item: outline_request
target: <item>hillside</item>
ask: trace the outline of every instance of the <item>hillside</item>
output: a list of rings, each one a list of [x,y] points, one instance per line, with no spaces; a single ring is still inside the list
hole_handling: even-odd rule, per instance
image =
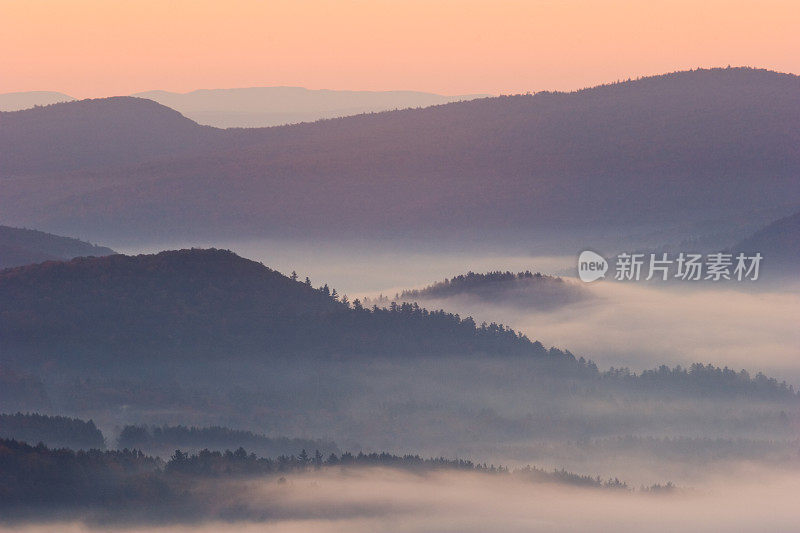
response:
[[[0,346],[8,350],[9,359],[27,363],[54,358],[61,364],[75,364],[97,358],[114,363],[163,358],[247,356],[315,354],[324,355],[379,354],[458,354],[483,353],[544,355],[548,353],[541,345],[496,324],[477,327],[473,321],[442,312],[431,312],[409,305],[396,310],[366,310],[356,299],[351,307],[331,296],[327,286],[318,289],[227,251],[193,249],[132,257],[119,255],[21,267],[0,272]]]
[[[206,237],[284,235],[432,235],[452,237],[482,233],[512,240],[539,231],[681,225],[707,226],[709,221],[778,218],[800,204],[800,151],[800,77],[755,69],[713,69],[670,74],[567,93],[542,93],[491,98],[266,129],[222,130],[201,127],[162,105],[128,98],[78,102],[3,115],[0,121],[0,175],[13,176],[91,167],[97,169],[35,179],[8,179],[0,210],[5,221],[61,229],[95,238],[110,236],[156,240],[189,235]]]
[[[82,256],[103,256],[116,253],[109,248],[94,245],[77,239],[49,234],[44,232],[33,230],[0,226],[0,269],[42,262],[52,260],[62,260]]]
[[[187,153],[197,153],[215,146],[218,131],[208,127],[202,127],[169,108],[148,100],[128,97],[107,98],[67,102],[13,112],[0,113],[0,176],[26,176],[84,169],[113,167]]]
[[[733,251],[751,254],[757,252],[762,253],[764,268],[768,269],[775,264],[779,270],[787,269],[795,275],[800,264],[800,212],[794,214],[776,221],[770,224],[733,246]]]
[[[152,100],[176,110],[198,123],[222,128],[237,127],[267,127],[374,112],[436,105],[488,96],[476,95],[443,96],[438,94],[410,91],[369,91],[313,90],[300,87],[252,87],[246,88],[198,90],[187,93],[177,93],[165,91],[151,91],[134,94],[133,96]]]

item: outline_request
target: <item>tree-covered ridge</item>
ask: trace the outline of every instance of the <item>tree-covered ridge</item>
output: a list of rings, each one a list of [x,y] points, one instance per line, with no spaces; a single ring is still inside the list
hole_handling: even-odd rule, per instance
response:
[[[418,356],[517,355],[541,362],[540,373],[568,378],[581,378],[583,385],[593,387],[592,379],[621,390],[706,395],[734,395],[769,398],[796,397],[792,388],[771,378],[703,365],[671,369],[665,367],[637,374],[625,369],[600,372],[593,362],[576,358],[569,352],[547,347],[501,324],[477,324],[473,319],[440,310],[430,311],[415,303],[392,303],[385,307],[368,308],[358,299],[351,303],[325,285],[315,289],[310,281],[285,275],[227,251],[191,249],[131,257],[122,255],[29,265],[0,272],[0,344],[7,362],[32,367],[55,362],[73,371],[86,368],[102,374],[102,362],[112,362],[116,368],[127,363],[133,376],[144,366],[163,361],[180,365],[205,358],[258,359],[267,362],[304,355],[334,359],[362,356]]]
[[[753,376],[745,370],[736,371],[727,367],[717,367],[711,364],[694,363],[687,368],[678,365],[673,368],[663,365],[657,368],[636,373],[627,368],[611,368],[601,374],[602,378],[628,386],[633,390],[654,393],[666,392],[673,393],[686,393],[695,396],[743,396],[755,399],[795,399],[799,397],[793,385],[767,376],[760,372]]]
[[[11,439],[33,443],[42,443],[53,448],[94,449],[101,449],[105,447],[105,440],[101,431],[97,428],[92,420],[86,421],[80,419],[61,416],[50,416],[33,413],[29,414],[18,413],[14,414],[0,414],[0,438]]]
[[[191,249],[148,255],[81,258],[66,262],[54,262],[11,269],[0,273],[0,343],[21,352],[93,354],[104,357],[135,354],[152,357],[159,353],[216,356],[220,353],[283,354],[314,353],[332,355],[371,354],[442,354],[477,353],[542,355],[555,354],[508,328],[497,324],[476,325],[472,319],[441,311],[429,311],[416,305],[403,305],[385,309],[366,309],[358,299],[350,303],[326,285],[319,288],[280,273],[227,251]]]
[[[218,450],[234,449],[243,447],[258,455],[267,456],[287,455],[304,448],[322,450],[322,453],[338,453],[339,449],[334,442],[320,439],[308,439],[281,437],[270,437],[244,430],[237,430],[219,426],[205,427],[170,426],[166,425],[160,426],[127,425],[122,430],[117,440],[118,448],[139,449],[151,454],[171,454],[175,449],[188,450],[199,450],[203,449]]]
[[[499,271],[484,273],[477,273],[470,271],[465,274],[458,275],[432,284],[422,289],[404,290],[399,294],[400,299],[407,299],[423,297],[445,297],[493,284],[504,284],[520,280],[533,280],[546,282],[563,283],[563,279],[555,276],[545,275],[539,272],[533,273],[528,270],[523,272]]]
[[[0,439],[0,515],[0,521],[40,516],[45,512],[74,513],[97,512],[103,519],[162,520],[195,520],[199,518],[223,518],[226,510],[219,507],[220,497],[233,486],[223,483],[204,484],[200,482],[213,477],[215,481],[271,477],[281,485],[287,476],[313,470],[381,467],[409,471],[422,474],[438,471],[461,471],[514,477],[534,483],[558,483],[590,488],[627,489],[627,484],[615,478],[605,480],[558,470],[550,472],[530,466],[514,470],[501,466],[488,465],[460,459],[424,458],[418,455],[396,455],[388,453],[349,453],[322,455],[318,450],[311,454],[304,450],[297,454],[268,458],[260,457],[241,448],[222,452],[205,450],[192,455],[176,450],[168,461],[150,457],[137,450],[81,451],[34,446],[14,440]],[[147,517],[138,513],[143,505],[148,509]],[[243,518],[244,508],[237,508],[236,517]],[[230,501],[230,492],[223,495]]]
[[[460,296],[473,297],[483,301],[510,304],[522,307],[551,308],[582,300],[588,296],[582,288],[557,276],[545,275],[539,272],[534,273],[529,270],[522,272],[498,271],[483,273],[470,272],[442,280],[420,289],[404,290],[395,296],[395,301],[408,301],[432,299],[443,299]],[[388,299],[382,296],[377,299],[380,304],[388,303]]]
[[[0,439],[0,507],[4,511],[0,516],[6,520],[15,518],[14,513],[41,513],[52,509],[104,507],[119,505],[137,505],[159,501],[168,501],[173,494],[163,481],[152,475],[162,466],[159,460],[131,450],[116,451],[55,449],[41,444],[34,446],[14,440]]]

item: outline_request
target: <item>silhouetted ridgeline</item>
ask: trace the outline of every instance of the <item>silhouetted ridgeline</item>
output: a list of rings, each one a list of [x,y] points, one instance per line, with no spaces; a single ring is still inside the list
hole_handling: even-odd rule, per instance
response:
[[[351,306],[333,296],[328,286],[318,289],[227,251],[194,249],[131,257],[118,255],[101,258],[83,258],[61,263],[48,263],[6,270],[0,274],[0,344],[13,353],[77,360],[88,353],[106,359],[123,359],[134,354],[158,359],[159,354],[218,357],[222,352],[234,355],[293,354],[307,353],[342,356],[357,354],[490,354],[550,356],[573,361],[572,355],[547,349],[506,327],[495,324],[476,325],[474,321],[441,311],[428,311],[416,305],[404,305],[394,309],[365,309],[357,299]]]
[[[777,216],[799,205],[800,137],[800,77],[763,70],[734,68],[688,71],[609,85],[576,92],[507,96],[265,129],[223,130],[200,126],[168,108],[144,99],[116,98],[66,103],[0,115],[0,175],[27,178],[5,182],[0,207],[5,222],[66,231],[100,240],[116,236],[172,242],[181,236],[228,237],[275,235],[419,235],[420,231],[450,238],[487,233],[516,242],[536,227],[539,231],[649,225],[708,224],[708,220],[736,221],[750,215]]]
[[[252,452],[262,456],[270,456],[289,455],[301,449],[316,449],[325,454],[339,453],[339,449],[334,442],[328,441],[282,437],[270,437],[243,430],[235,430],[218,426],[212,427],[160,426],[140,426],[128,425],[123,428],[117,440],[118,448],[138,449],[150,454],[169,455],[177,449],[186,450],[223,450],[244,447]]]
[[[472,297],[488,302],[504,303],[526,308],[550,309],[581,300],[588,296],[582,288],[561,278],[528,271],[516,273],[511,272],[493,271],[486,274],[470,272],[432,284],[422,289],[406,290],[395,296],[397,301],[407,301],[433,299],[443,299],[455,297]]]
[[[112,97],[68,102],[14,112],[0,113],[0,175],[26,175],[138,163],[151,159],[190,152],[198,152],[215,146],[220,130],[196,124],[176,111],[149,100],[129,97]]]
[[[240,448],[235,451],[213,452],[207,450],[191,455],[176,450],[168,462],[147,456],[138,451],[76,451],[29,445],[12,440],[0,440],[0,521],[31,518],[40,520],[49,516],[64,518],[81,515],[84,520],[123,520],[147,522],[193,520],[234,516],[239,519],[266,519],[265,510],[251,508],[231,496],[244,488],[227,483],[203,484],[203,480],[212,478],[216,481],[278,476],[273,482],[283,483],[288,475],[328,468],[357,468],[384,467],[423,473],[437,471],[463,471],[517,477],[525,481],[565,484],[593,488],[627,489],[627,484],[615,478],[606,481],[561,470],[550,472],[530,467],[514,470],[456,459],[434,458],[427,459],[416,455],[399,456],[386,453],[331,454],[325,458],[319,451],[310,455],[303,449],[299,454],[274,458],[261,458]],[[226,500],[236,506],[236,510],[225,507]]]
[[[72,238],[59,236],[39,231],[5,226],[0,226],[0,269],[42,262],[50,260],[63,260],[81,256],[104,256],[116,253],[109,248],[98,246]]]
[[[87,421],[60,416],[51,416],[36,414],[0,414],[0,438],[11,439],[35,444],[42,443],[52,448],[95,449],[101,449],[105,447],[105,439],[100,431],[91,420]]]

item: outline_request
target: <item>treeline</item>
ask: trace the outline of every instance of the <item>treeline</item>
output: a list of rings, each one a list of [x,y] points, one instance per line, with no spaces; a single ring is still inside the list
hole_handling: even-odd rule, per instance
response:
[[[357,453],[345,452],[340,455],[332,453],[326,457],[317,449],[310,455],[304,448],[299,454],[283,455],[273,458],[260,457],[253,453],[248,453],[243,447],[233,451],[218,451],[202,450],[195,454],[187,454],[177,449],[165,466],[165,471],[200,476],[246,476],[290,473],[335,466],[342,467],[383,467],[417,471],[451,470],[474,471],[492,473],[508,473],[507,467],[483,464],[477,464],[467,460],[439,458],[423,458],[418,455],[395,455],[387,453]]]
[[[288,475],[327,468],[380,467],[407,470],[420,473],[438,471],[461,471],[514,476],[533,482],[554,482],[594,488],[627,488],[627,484],[616,479],[602,480],[558,470],[549,472],[530,467],[509,471],[506,467],[474,463],[460,459],[424,458],[417,455],[400,456],[386,453],[331,454],[326,458],[317,450],[312,456],[304,450],[296,455],[262,458],[241,448],[226,452],[204,450],[192,455],[177,450],[167,463],[134,450],[103,451],[99,450],[79,451],[49,448],[41,444],[34,446],[13,440],[0,440],[0,521],[30,516],[40,519],[48,512],[65,514],[97,511],[112,516],[123,514],[144,520],[220,517],[208,515],[227,511],[219,509],[220,489],[230,498],[230,485],[218,483],[202,484],[203,479],[241,479],[274,475],[280,483]],[[236,516],[241,519],[244,511],[237,507]],[[146,508],[146,517],[140,513]]]
[[[40,444],[35,446],[13,440],[2,439],[0,443],[0,506],[3,510],[0,517],[12,519],[18,514],[32,514],[37,517],[42,517],[39,513],[64,509],[109,508],[147,504],[168,503],[176,498],[174,491],[158,474],[161,464],[159,460],[131,450],[116,451],[55,449]]]
[[[38,414],[29,414],[18,413],[14,414],[0,414],[0,438],[19,440],[34,444],[43,443],[48,446],[56,448],[91,449],[101,449],[105,447],[105,440],[101,431],[97,428],[92,420],[87,421],[61,416],[50,416]]]
[[[611,368],[600,375],[605,380],[622,384],[631,389],[651,393],[655,392],[686,393],[695,396],[742,396],[756,399],[777,400],[797,398],[798,394],[792,385],[767,376],[760,372],[753,376],[745,370],[736,371],[727,367],[717,367],[710,364],[695,363],[687,368],[678,365],[672,369],[664,364],[653,370],[646,370],[638,374],[627,368]]]
[[[539,342],[533,342],[526,336],[502,324],[484,322],[478,325],[472,317],[463,318],[459,315],[441,310],[431,312],[415,303],[393,303],[386,307],[374,306],[370,309],[365,308],[359,300],[355,300],[350,313],[331,316],[333,329],[340,332],[338,342],[332,345],[332,351],[344,353],[386,354],[400,352],[417,355],[457,355],[478,354],[515,355],[557,358],[568,364],[574,362],[572,354],[556,349],[547,349]]]
[[[217,426],[208,427],[161,426],[127,425],[121,431],[117,440],[118,448],[138,449],[156,455],[171,454],[175,449],[188,450],[198,450],[205,449],[218,450],[233,449],[244,447],[259,455],[266,456],[276,456],[290,454],[297,450],[306,448],[322,450],[322,453],[338,453],[339,449],[334,442],[330,441],[282,437],[270,437],[244,430],[238,430]]]
[[[600,476],[595,477],[577,474],[561,469],[549,471],[528,465],[524,467],[514,470],[513,474],[528,480],[538,482],[553,482],[586,487],[630,490],[627,483],[616,478],[611,478],[604,480]]]

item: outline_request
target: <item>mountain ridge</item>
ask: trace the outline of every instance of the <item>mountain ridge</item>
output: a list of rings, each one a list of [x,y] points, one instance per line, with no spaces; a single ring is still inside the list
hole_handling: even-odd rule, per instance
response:
[[[338,300],[327,286],[316,288],[225,250],[188,249],[135,256],[114,255],[101,258],[80,258],[65,262],[50,262],[0,271],[0,341],[9,359],[22,363],[34,353],[39,362],[51,359],[62,364],[99,364],[103,362],[147,359],[217,357],[221,354],[267,357],[315,354],[327,357],[352,354],[413,354],[497,353],[537,356],[556,355],[565,361],[575,359],[557,350],[548,352],[542,345],[497,324],[476,326],[474,321],[439,311],[428,311],[408,304],[397,310],[365,309],[357,299],[351,304]]]
[[[743,210],[774,219],[800,203],[800,157],[795,147],[800,143],[800,77],[752,69],[717,69],[675,73],[573,92],[507,96],[341,118],[289,126],[247,130],[219,130],[188,124],[183,145],[175,134],[155,148],[128,146],[115,166],[106,163],[117,147],[91,161],[71,165],[73,175],[55,187],[43,178],[9,181],[7,201],[0,203],[7,220],[99,237],[218,236],[270,234],[406,236],[421,232],[448,234],[484,232],[525,234],[536,229],[639,226],[736,219]],[[24,164],[3,165],[0,174],[29,173]],[[0,137],[13,135],[11,128],[0,125]],[[83,184],[66,193],[65,182]],[[42,163],[35,149],[27,160]],[[93,166],[98,177],[79,169]]]

